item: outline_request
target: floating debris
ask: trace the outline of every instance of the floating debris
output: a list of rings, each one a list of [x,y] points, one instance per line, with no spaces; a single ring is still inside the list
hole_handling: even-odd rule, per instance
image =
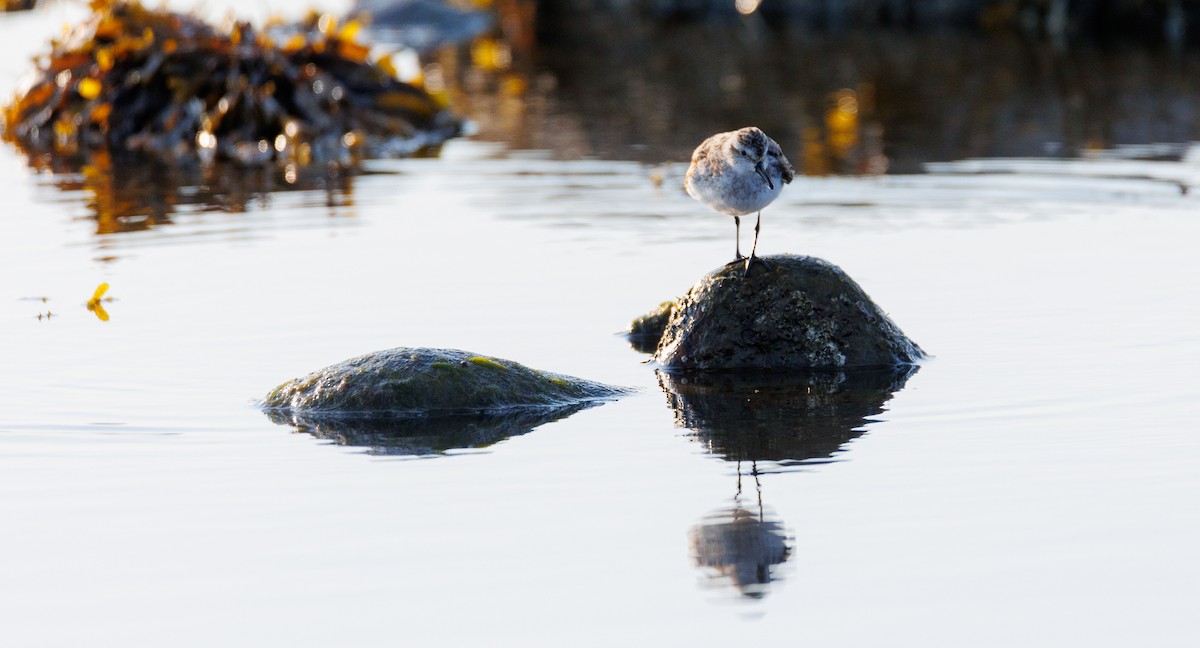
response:
[[[29,153],[67,155],[97,150],[150,154],[177,162],[227,160],[249,165],[333,163],[351,165],[364,157],[407,155],[433,147],[460,133],[461,124],[440,101],[421,88],[397,80],[387,57],[370,61],[369,48],[354,39],[362,26],[353,20],[340,26],[333,16],[313,14],[295,25],[276,25],[261,31],[242,21],[220,29],[190,15],[146,8],[136,1],[92,0],[93,15],[38,59],[33,81],[5,107],[3,136]]]
[[[112,301],[112,297],[104,297],[105,294],[109,288],[109,284],[105,282],[98,285],[94,292],[92,297],[87,301],[86,306],[88,310],[94,313],[99,320],[105,322],[109,321],[109,315],[103,307],[101,301]]]

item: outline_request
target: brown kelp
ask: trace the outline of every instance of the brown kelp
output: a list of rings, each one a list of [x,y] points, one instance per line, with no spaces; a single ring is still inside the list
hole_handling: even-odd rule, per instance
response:
[[[24,11],[32,9],[36,5],[36,0],[0,0],[0,12]]]
[[[370,61],[369,48],[355,40],[360,25],[353,21],[340,26],[332,16],[314,14],[294,25],[277,24],[261,30],[241,21],[219,28],[191,15],[147,8],[135,1],[92,0],[92,17],[60,40],[52,41],[50,52],[38,58],[32,80],[4,109],[4,137],[32,154],[70,155],[98,150],[148,154],[178,162],[224,159],[246,164],[351,163],[361,157],[410,154],[437,145],[460,132],[461,124],[439,101],[421,88],[399,81],[386,58]]]

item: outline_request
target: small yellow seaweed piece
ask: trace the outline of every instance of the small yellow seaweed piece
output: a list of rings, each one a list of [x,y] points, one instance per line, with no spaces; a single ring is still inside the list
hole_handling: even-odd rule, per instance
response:
[[[339,56],[357,63],[361,63],[366,61],[370,51],[370,47],[359,44],[347,39],[342,41],[338,44],[337,51]]]
[[[69,118],[62,116],[53,123],[53,131],[56,136],[56,143],[61,146],[68,146],[76,135],[77,127]]]
[[[101,82],[93,78],[88,77],[80,80],[77,87],[78,94],[85,99],[94,99],[99,96],[102,90],[102,86]]]
[[[337,33],[337,37],[346,41],[354,41],[363,26],[360,21],[352,19],[346,22]]]
[[[398,77],[398,71],[393,62],[391,54],[384,54],[375,60],[375,65],[383,71],[392,77]]]
[[[92,297],[88,302],[89,306],[95,304],[97,306],[109,288],[109,284],[105,282],[98,285],[94,292]]]
[[[99,68],[103,72],[107,72],[113,68],[115,62],[113,54],[110,48],[106,47],[97,47],[94,52],[94,57]]]
[[[100,303],[109,287],[108,283],[101,283],[96,288],[91,298],[87,303],[87,309],[95,314],[99,320],[105,322],[109,321],[109,315]]]
[[[292,53],[298,51],[307,45],[307,38],[302,34],[293,34],[290,38],[283,46],[282,48],[285,52]]]
[[[110,103],[105,102],[100,104],[93,108],[89,116],[90,121],[93,123],[105,123],[112,111],[112,107]]]
[[[103,15],[101,19],[94,29],[93,38],[97,40],[115,40],[119,38],[123,30],[120,20],[110,15]]]
[[[505,69],[511,65],[511,52],[503,42],[488,38],[482,38],[475,41],[471,46],[470,53],[472,62],[475,67],[489,71]]]
[[[480,366],[504,370],[507,370],[507,367],[489,358],[481,356],[476,356],[468,359],[469,362],[475,365]]]

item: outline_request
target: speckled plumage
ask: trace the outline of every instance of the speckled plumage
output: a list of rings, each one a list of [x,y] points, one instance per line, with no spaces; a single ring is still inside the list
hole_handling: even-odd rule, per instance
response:
[[[718,212],[734,217],[740,240],[740,216],[758,212],[759,216],[755,229],[755,247],[752,251],[751,260],[755,260],[757,237],[761,222],[761,210],[778,197],[784,185],[793,181],[794,169],[777,143],[756,126],[713,135],[700,144],[694,151],[684,184],[688,194]],[[738,240],[735,262],[743,259]]]

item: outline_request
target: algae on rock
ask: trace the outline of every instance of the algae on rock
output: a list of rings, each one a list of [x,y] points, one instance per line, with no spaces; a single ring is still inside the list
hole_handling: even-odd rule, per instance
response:
[[[646,353],[654,353],[662,334],[674,311],[675,301],[664,301],[652,311],[633,320],[627,333],[627,337],[636,350]]]

